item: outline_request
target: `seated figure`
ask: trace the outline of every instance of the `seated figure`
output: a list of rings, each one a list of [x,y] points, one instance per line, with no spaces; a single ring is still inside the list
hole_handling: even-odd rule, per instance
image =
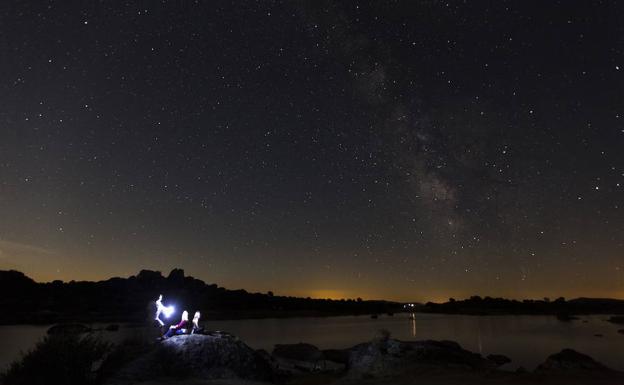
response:
[[[191,334],[202,334],[204,329],[199,326],[199,322],[200,316],[201,316],[199,311],[196,311],[193,318],[192,323],[192,327]]]
[[[164,334],[163,338],[165,339],[171,337],[175,335],[187,334],[189,326],[190,328],[188,317],[188,313],[185,309],[182,314],[180,322],[176,325],[171,325],[168,331]]]

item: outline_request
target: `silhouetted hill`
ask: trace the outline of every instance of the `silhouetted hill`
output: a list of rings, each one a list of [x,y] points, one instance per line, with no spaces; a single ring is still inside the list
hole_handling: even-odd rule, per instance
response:
[[[539,300],[508,300],[510,299],[473,296],[465,300],[455,300],[451,298],[447,303],[436,303],[428,302],[417,310],[424,312],[455,314],[487,315],[504,314],[541,314],[558,315],[563,321],[571,315],[580,314],[624,314],[624,300],[595,298],[578,298],[567,301],[562,297],[552,301],[547,299]]]
[[[402,304],[385,301],[333,300],[275,296],[271,293],[250,293],[244,290],[229,290],[185,275],[183,270],[174,268],[166,278],[159,271],[141,270],[138,275],[127,278],[114,278],[97,282],[63,282],[37,283],[19,271],[0,271],[0,304],[3,310],[0,314],[0,323],[6,324],[25,323],[51,323],[65,321],[100,322],[143,321],[151,315],[155,300],[159,294],[163,294],[165,305],[173,304],[178,309],[201,310],[203,319],[247,318],[384,313],[400,311]]]

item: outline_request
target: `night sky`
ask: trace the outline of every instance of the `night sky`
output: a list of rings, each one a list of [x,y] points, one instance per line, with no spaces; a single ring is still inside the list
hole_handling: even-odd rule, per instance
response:
[[[189,275],[229,288],[298,296],[436,301],[478,294],[522,298],[594,296],[624,298],[624,4],[613,1],[407,1],[403,2],[147,1],[8,1],[0,6],[0,269],[17,269],[38,280],[96,280],[136,274],[141,268],[167,271],[180,266]]]

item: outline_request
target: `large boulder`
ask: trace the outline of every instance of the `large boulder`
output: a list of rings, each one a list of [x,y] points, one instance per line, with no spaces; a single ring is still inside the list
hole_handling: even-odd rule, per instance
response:
[[[174,268],[169,274],[167,278],[168,281],[178,283],[182,283],[184,280],[185,276],[184,269]]]
[[[612,371],[608,367],[596,361],[588,355],[583,354],[571,349],[565,349],[560,352],[549,356],[546,361],[538,366],[535,371],[538,372],[548,372],[571,371]]]
[[[13,270],[5,271],[0,270],[0,288],[4,290],[18,290],[36,286],[36,282],[30,278],[25,275],[21,272]]]
[[[177,335],[157,344],[145,354],[124,366],[107,384],[111,385],[132,384],[166,377],[175,378],[194,378],[203,380],[222,379],[241,379],[267,381],[273,379],[273,369],[265,356],[249,347],[237,338],[228,336],[195,335]]]
[[[349,349],[325,349],[327,350],[322,350],[323,356],[325,360],[331,361],[343,364],[348,364],[350,352]]]
[[[491,361],[484,358],[479,354],[464,349],[457,343],[453,341],[441,341],[427,340],[425,341],[418,341],[408,344],[409,348],[413,349],[413,358],[419,363],[424,363],[436,366],[455,367],[460,367],[474,369],[491,369],[495,366]]]
[[[316,346],[306,343],[299,343],[295,344],[279,344],[275,345],[274,349],[272,354],[277,357],[288,359],[298,360],[303,361],[317,361],[323,358],[323,354]]]
[[[390,373],[390,371],[398,371],[396,370],[405,364],[401,358],[402,342],[391,339],[381,341],[374,341],[357,345],[350,349],[347,367],[350,375],[376,376]]]
[[[145,269],[140,271],[136,277],[137,281],[138,281],[145,284],[152,284],[159,281],[163,279],[163,277],[160,271],[156,271],[148,270]]]
[[[464,349],[456,342],[448,341],[435,341],[431,340],[407,342],[393,339],[383,339],[357,345],[350,350],[348,365],[350,375],[381,376],[395,373],[399,373],[408,367],[438,367],[445,368],[449,367],[471,369],[494,369],[497,365],[492,361],[485,359],[481,355]]]
[[[345,370],[346,364],[326,359],[325,355],[316,346],[305,343],[299,343],[297,344],[281,344],[275,345],[272,356],[275,364],[275,369],[282,373],[293,375],[300,374],[304,372],[341,372]]]

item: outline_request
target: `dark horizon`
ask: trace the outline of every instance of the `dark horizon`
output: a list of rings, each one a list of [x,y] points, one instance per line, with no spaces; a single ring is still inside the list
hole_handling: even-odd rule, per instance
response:
[[[234,291],[239,290],[244,290],[251,294],[255,293],[266,294],[270,292],[277,296],[318,299],[345,300],[354,300],[358,298],[368,301],[386,301],[402,303],[417,303],[424,304],[428,302],[439,303],[445,303],[451,300],[459,301],[468,300],[475,297],[521,301],[526,300],[533,300],[540,301],[546,299],[550,301],[554,301],[561,297],[567,300],[578,300],[582,299],[597,300],[620,300],[624,301],[624,298],[606,297],[572,296],[574,297],[556,296],[530,297],[509,297],[480,293],[474,293],[465,297],[449,297],[438,300],[428,299],[417,299],[416,296],[410,299],[406,299],[400,300],[396,299],[365,297],[360,295],[352,297],[319,297],[295,295],[277,292],[273,290],[263,291],[259,291],[243,287],[229,287],[221,285],[220,283],[202,279],[183,269],[179,268],[172,268],[169,272],[150,269],[143,269],[127,276],[113,276],[97,280],[59,280],[41,281],[37,280],[25,273],[17,270],[4,270],[7,271],[15,271],[23,274],[28,278],[39,284],[48,284],[56,281],[60,281],[64,283],[77,282],[89,282],[91,283],[104,282],[117,278],[127,279],[134,276],[135,277],[143,270],[159,273],[166,278],[173,270],[182,270],[189,277],[201,280],[207,284],[214,284],[225,289]]]

